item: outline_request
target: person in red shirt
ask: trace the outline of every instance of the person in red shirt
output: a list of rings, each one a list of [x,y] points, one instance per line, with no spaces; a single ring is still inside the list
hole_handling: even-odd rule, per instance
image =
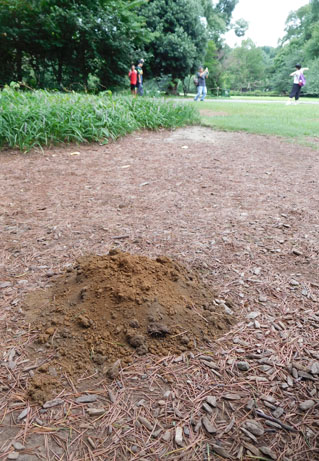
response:
[[[131,94],[135,96],[137,91],[137,72],[135,68],[135,65],[133,65],[132,64],[131,69],[128,74],[129,78],[130,78],[131,90]]]

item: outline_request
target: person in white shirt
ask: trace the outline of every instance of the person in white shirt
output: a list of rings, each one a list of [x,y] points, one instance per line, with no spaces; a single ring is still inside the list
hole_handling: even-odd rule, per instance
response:
[[[291,91],[289,97],[289,101],[285,104],[289,105],[294,103],[297,104],[302,86],[301,81],[301,75],[303,76],[304,71],[310,70],[307,68],[302,68],[300,64],[296,64],[296,71],[293,72],[289,75],[294,77],[292,90]],[[295,102],[293,102],[293,99],[295,99]]]

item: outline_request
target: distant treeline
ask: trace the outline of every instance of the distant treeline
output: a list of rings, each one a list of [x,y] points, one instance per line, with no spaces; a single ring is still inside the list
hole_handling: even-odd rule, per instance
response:
[[[22,82],[25,87],[96,92],[116,88],[127,87],[127,69],[140,58],[144,58],[146,81],[152,82],[163,90],[174,92],[181,88],[186,92],[193,89],[191,76],[201,63],[209,68],[208,88],[214,93],[219,94],[223,88],[243,92],[257,91],[282,94],[287,92],[291,84],[290,74],[297,63],[310,68],[304,93],[319,95],[319,0],[313,0],[287,17],[285,36],[277,48],[256,46],[250,39],[243,40],[240,46],[232,49],[225,44],[222,37],[232,27],[238,37],[244,37],[248,26],[244,18],[232,24],[231,17],[238,0],[220,0],[216,2],[209,0],[75,0],[0,0],[0,87],[11,82]]]
[[[238,0],[219,0],[215,6],[208,0],[130,0],[1,0],[0,5],[0,85],[8,84],[12,81],[23,82],[27,85],[38,88],[78,90],[97,88],[103,89],[121,85],[131,63],[142,57],[145,59],[149,78],[167,74],[171,75],[173,80],[192,73],[205,56],[207,41],[212,37],[217,43],[229,25],[232,12]]]

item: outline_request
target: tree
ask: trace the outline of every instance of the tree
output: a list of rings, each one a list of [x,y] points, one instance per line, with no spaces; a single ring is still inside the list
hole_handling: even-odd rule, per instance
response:
[[[295,68],[296,62],[309,67],[310,71],[307,75],[307,84],[304,91],[313,94],[319,94],[319,87],[318,80],[316,73],[313,69],[318,69],[319,47],[319,0],[311,0],[310,3],[290,13],[287,19],[286,24],[285,34],[277,51],[272,72],[272,82],[276,90],[282,92],[287,92],[291,85],[291,79],[289,75]]]
[[[206,53],[204,66],[208,68],[209,72],[208,78],[206,83],[209,90],[213,90],[218,87],[222,87],[221,78],[222,68],[218,58],[218,52],[217,47],[213,40],[209,40],[207,49],[207,53]]]
[[[145,0],[35,0],[2,0],[0,4],[0,30],[4,32],[0,36],[0,51],[6,60],[0,72],[0,83],[5,83],[11,80],[34,79],[36,85],[42,87],[60,87],[72,85],[77,82],[83,87],[86,87],[89,74],[94,73],[100,77],[102,86],[106,86],[119,83],[119,73],[123,74],[135,53],[136,48],[144,44],[148,36],[143,27],[143,22],[136,10]]]
[[[227,25],[231,24],[230,23],[233,11],[239,0],[219,0],[216,6],[216,12],[218,12],[223,18],[226,24]]]
[[[261,48],[257,48],[251,39],[243,40],[240,47],[236,47],[229,55],[225,63],[225,69],[228,73],[229,76],[232,76],[231,83],[232,88],[239,90],[246,89],[253,89],[260,85],[263,79],[265,70],[264,57]]]
[[[243,19],[240,19],[236,21],[233,27],[235,34],[238,37],[242,37],[246,34],[248,27],[249,26],[247,21]]]
[[[206,52],[207,36],[205,24],[201,20],[203,13],[200,3],[195,0],[149,0],[151,1],[140,10],[145,19],[147,26],[153,34],[151,42],[146,47],[146,52],[149,57],[147,64],[149,73],[155,76],[166,75],[170,74],[175,83],[174,87],[177,88],[177,79],[181,79],[194,70],[196,66],[201,62]]]

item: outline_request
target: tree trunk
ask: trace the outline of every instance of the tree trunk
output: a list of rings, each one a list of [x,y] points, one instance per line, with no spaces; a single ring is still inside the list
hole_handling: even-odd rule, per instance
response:
[[[168,85],[167,94],[170,95],[179,95],[178,90],[177,92],[178,84],[178,80],[173,80],[169,86]]]

